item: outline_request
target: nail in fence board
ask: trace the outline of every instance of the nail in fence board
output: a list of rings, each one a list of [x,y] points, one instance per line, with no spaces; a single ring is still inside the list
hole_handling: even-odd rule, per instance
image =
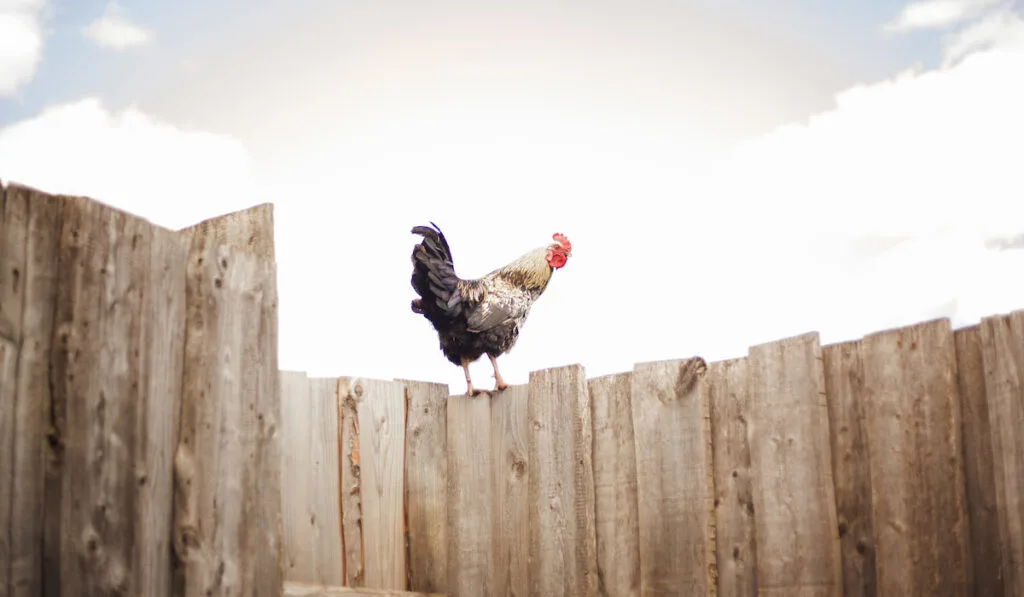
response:
[[[969,517],[970,536],[968,568],[969,594],[973,597],[1004,596],[1003,550],[1000,534],[993,461],[993,429],[989,417],[988,397],[985,385],[985,373],[979,325],[954,331],[954,342],[956,348],[959,392],[961,401],[966,495]]]
[[[848,342],[823,347],[822,350],[831,437],[831,453],[835,489],[836,511],[842,558],[844,597],[875,597],[877,588],[874,531],[872,512],[871,484],[864,410],[864,375],[859,342]]]
[[[1010,597],[1024,597],[1024,431],[1024,333],[1024,309],[1004,316],[983,318],[980,325],[982,352],[992,437],[994,472],[1003,556],[1006,594]]]
[[[591,413],[583,366],[573,365],[530,373],[528,415],[530,428],[528,489],[530,542],[530,596],[537,597],[596,596],[597,587],[596,540],[594,513],[594,493]]]
[[[492,590],[494,596],[511,597],[525,596],[529,588],[528,570],[529,546],[528,506],[528,474],[530,469],[528,449],[529,428],[528,423],[528,386],[524,384],[510,387],[491,398],[491,417],[490,424],[492,487],[492,569],[493,573]]]
[[[963,595],[966,591],[966,562],[967,530],[956,359],[950,322],[944,319],[866,336],[861,342],[873,509],[878,568],[878,594],[883,597],[930,597],[936,595]]]
[[[631,396],[632,372],[597,377],[588,382],[592,410],[597,560],[599,585],[597,594],[627,597],[640,597],[640,567],[638,521],[636,458]]]
[[[716,595],[713,468],[711,448],[710,413],[706,383],[706,363],[701,357],[691,359],[636,364],[632,375],[631,396],[636,454],[641,592],[644,597],[676,595]]]
[[[706,379],[711,416],[712,445],[714,469],[715,511],[716,520],[715,537],[719,597],[755,597],[757,592],[755,527],[750,462],[750,452],[747,437],[750,406],[746,358],[709,363]]]
[[[821,354],[817,332],[749,348],[748,367],[751,408],[749,434],[756,529],[757,579],[760,596],[840,597],[842,593],[840,545],[838,540],[831,464],[828,415],[826,406]]]
[[[448,476],[447,499],[448,549],[448,594],[452,597],[491,597],[493,593],[493,575],[491,567],[493,504],[491,496],[491,459],[490,398],[485,394],[477,396],[453,395],[449,397],[447,408],[447,460]]]
[[[449,389],[446,384],[402,380],[406,394],[405,501],[408,541],[408,588],[414,591],[441,593],[447,592],[447,461],[446,448],[447,442],[446,411]]]

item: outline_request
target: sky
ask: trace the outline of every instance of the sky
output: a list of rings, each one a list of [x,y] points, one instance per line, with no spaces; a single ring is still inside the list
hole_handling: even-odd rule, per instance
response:
[[[445,361],[430,323],[410,311],[412,226],[434,221],[445,231],[462,277],[481,276],[563,232],[573,242],[573,256],[534,307],[515,348],[498,361],[507,382],[525,383],[531,370],[580,363],[590,377],[632,369],[634,363],[699,355],[711,362],[745,355],[750,346],[816,330],[825,345],[942,316],[961,328],[987,316],[1024,308],[1024,74],[1024,6],[1003,0],[831,1],[588,0],[495,2],[384,0],[215,0],[170,2],[66,0],[0,0],[0,177],[55,193],[87,195],[173,229],[267,201],[275,204],[281,367],[314,375],[417,379],[465,387],[461,370]],[[492,386],[490,364],[484,359],[471,366],[476,387]]]

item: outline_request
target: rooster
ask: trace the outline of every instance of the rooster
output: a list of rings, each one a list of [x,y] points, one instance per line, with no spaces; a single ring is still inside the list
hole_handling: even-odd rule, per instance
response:
[[[495,393],[509,387],[501,377],[496,358],[513,348],[533,304],[546,289],[554,271],[565,266],[571,254],[571,244],[564,234],[556,233],[552,237],[555,242],[526,253],[510,263],[478,279],[461,279],[455,272],[451,250],[441,230],[431,221],[431,227],[415,226],[411,232],[423,237],[412,251],[413,272],[410,283],[420,298],[412,300],[411,310],[426,317],[437,331],[442,352],[449,361],[464,368],[468,396],[475,396],[483,392],[474,388],[468,366],[486,353],[494,369]]]

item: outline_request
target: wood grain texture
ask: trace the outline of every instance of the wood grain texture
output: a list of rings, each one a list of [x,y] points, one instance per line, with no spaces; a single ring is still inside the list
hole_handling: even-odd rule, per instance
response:
[[[310,392],[312,419],[308,432],[312,440],[312,459],[313,471],[310,479],[314,496],[312,514],[310,518],[310,529],[316,555],[315,582],[327,585],[343,585],[344,577],[340,491],[340,469],[338,444],[340,419],[336,400],[337,378],[316,378],[310,380]]]
[[[583,366],[573,365],[530,373],[528,411],[530,430],[528,449],[530,468],[528,479],[529,525],[530,532],[529,553],[530,595],[534,597],[593,596],[597,594],[597,571],[591,412]]]
[[[822,347],[826,397],[828,401],[829,427],[831,434],[831,450],[838,529],[842,556],[844,597],[874,597],[877,587],[874,531],[867,438],[864,416],[864,375],[859,342],[848,342]]]
[[[443,593],[447,591],[447,424],[447,402],[450,388],[445,384],[401,380],[405,388],[407,411],[405,461],[405,496],[408,542],[408,588],[414,591]]]
[[[354,588],[339,586],[332,586],[294,582],[285,582],[283,597],[445,597],[444,594],[395,591],[391,590],[378,590],[362,588]]]
[[[750,407],[746,358],[740,358],[708,364],[706,383],[711,415],[711,425],[715,498],[717,585],[719,597],[754,597],[757,593],[755,526],[749,443],[747,438]]]
[[[820,346],[816,332],[750,348],[747,362],[751,408],[748,431],[755,512],[758,587],[761,595],[817,595],[839,597],[842,593],[840,545],[838,541],[827,410]]]
[[[312,492],[312,470],[311,461],[314,448],[312,444],[313,404],[309,379],[304,372],[281,371],[279,378],[281,386],[282,414],[281,426],[282,444],[282,518],[285,559],[285,580],[317,584],[315,544],[310,531],[315,513],[314,501],[318,498]]]
[[[210,218],[180,231],[181,236],[188,242],[195,238],[202,238],[210,245],[221,245],[236,251],[252,255],[262,262],[273,263],[276,258],[274,239],[274,224],[273,203],[264,203],[216,217]]]
[[[636,457],[641,585],[641,594],[646,597],[677,595],[715,595],[717,590],[715,555],[715,532],[713,470],[711,447],[710,411],[706,386],[706,363],[701,357],[689,359],[636,364],[632,374],[631,395]]]
[[[42,588],[42,563],[44,520],[45,453],[44,446],[50,401],[49,368],[57,284],[57,265],[61,211],[58,199],[19,185],[0,186],[0,597],[38,597]]]
[[[405,428],[405,398],[403,385],[397,382],[357,378],[344,381],[349,388],[341,390],[355,400],[359,426],[360,467],[362,502],[362,520],[365,587],[377,589],[405,590],[406,584],[404,514]]]
[[[598,581],[598,596],[640,597],[640,571],[636,463],[631,395],[632,373],[621,373],[590,379],[588,385],[591,402],[593,433],[593,458],[595,493],[595,517]]]
[[[351,378],[339,378],[336,390],[336,398],[340,415],[339,447],[341,506],[344,558],[345,587],[361,587],[365,585],[365,574],[362,521],[363,517],[362,504],[359,417],[357,404]]]
[[[911,596],[962,595],[966,593],[966,551],[968,539],[961,438],[960,410],[955,350],[949,321],[944,319],[868,335],[861,342],[865,397],[865,416],[869,451],[879,596]]]
[[[961,403],[966,494],[970,533],[968,572],[969,594],[973,597],[1004,596],[1003,553],[996,497],[995,472],[993,464],[992,427],[990,420],[979,325],[954,331],[954,340],[957,358],[958,386]]]
[[[991,430],[993,463],[1006,595],[1010,597],[1024,597],[1024,435],[1021,431],[1024,427],[1024,309],[1004,316],[983,318],[980,324],[980,335]]]
[[[214,243],[225,238],[203,233],[203,229],[189,229],[184,236],[191,239],[188,269],[187,320],[181,435],[175,459],[175,524],[174,553],[179,564],[175,577],[178,593],[197,597],[209,591],[222,595],[280,595],[284,567],[281,538],[280,450],[277,429],[281,415],[277,360],[276,276],[273,262],[244,251],[251,238],[226,239],[227,245]],[[262,227],[252,232],[273,239],[272,225],[267,217]],[[251,211],[225,215],[228,220],[248,218]]]
[[[448,483],[447,487],[448,563],[448,594],[453,597],[491,597],[494,593],[491,565],[493,502],[491,496],[491,457],[490,400],[486,394],[476,397],[453,395],[448,398],[447,417],[447,461]]]
[[[528,511],[528,474],[529,470],[528,427],[528,384],[512,386],[494,396],[491,403],[490,437],[492,485],[492,595],[510,597],[525,596],[529,590],[528,575],[529,538]]]

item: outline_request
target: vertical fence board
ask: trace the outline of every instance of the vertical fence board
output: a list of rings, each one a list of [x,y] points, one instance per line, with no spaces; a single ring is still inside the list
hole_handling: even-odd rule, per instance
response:
[[[817,333],[811,333],[749,348],[748,367],[751,408],[749,436],[755,510],[758,591],[762,596],[789,595],[838,597],[842,594],[840,549],[837,532],[828,419],[820,349]]]
[[[492,487],[492,578],[493,596],[512,597],[526,596],[529,588],[528,567],[529,533],[528,518],[528,472],[530,468],[528,442],[528,407],[529,387],[525,384],[510,387],[492,398],[490,428]]]
[[[1024,597],[1024,432],[1024,317],[1024,309],[1002,317],[986,317],[981,321],[980,332],[992,440],[994,472],[1003,556],[1006,594],[1010,597]]]
[[[646,597],[677,595],[716,595],[713,465],[711,451],[710,412],[705,380],[707,365],[701,357],[691,359],[636,364],[632,375],[631,396],[636,454],[641,592]]]
[[[755,597],[757,593],[755,527],[751,474],[750,451],[747,437],[750,412],[747,367],[747,359],[739,358],[709,364],[706,380],[711,416],[712,444],[715,494],[717,585],[719,597]]]
[[[842,556],[844,597],[874,597],[876,593],[876,566],[874,532],[871,502],[871,485],[864,415],[864,376],[858,341],[822,347],[825,387],[828,402],[829,426],[831,433],[831,450],[838,529]]]
[[[315,547],[310,534],[314,512],[313,503],[317,496],[311,494],[313,472],[311,462],[314,448],[310,431],[313,426],[311,384],[306,374],[301,372],[282,371],[280,375],[282,406],[281,432],[283,437],[282,450],[282,514],[283,536],[286,558],[285,579],[290,581],[317,582],[314,566]]]
[[[528,402],[530,434],[528,441],[529,464],[528,487],[530,547],[529,575],[530,595],[536,597],[596,596],[597,586],[596,541],[592,452],[593,448],[591,412],[583,366],[572,365],[563,367],[532,372],[530,376]]]
[[[311,477],[313,496],[313,509],[310,522],[315,561],[314,581],[328,585],[342,585],[344,581],[344,568],[341,530],[340,469],[338,443],[339,431],[339,415],[336,397],[337,380],[332,378],[309,379],[311,408],[310,425],[306,432],[312,439],[312,457],[313,473]]]
[[[173,459],[178,440],[182,385],[186,313],[185,308],[188,250],[177,234],[169,230],[154,227],[152,231],[151,250],[145,269],[147,278],[142,308],[142,397],[136,422],[139,454],[133,471],[138,492],[139,509],[136,521],[139,537],[133,571],[136,576],[136,589],[139,595],[162,597],[171,594],[172,573],[170,558],[173,529]]]
[[[448,385],[404,380],[407,411],[405,461],[405,491],[408,543],[409,591],[445,593],[447,589],[447,451],[447,403],[449,391]]]
[[[1004,590],[1003,554],[997,511],[993,459],[992,427],[990,422],[979,326],[954,331],[958,376],[958,385],[961,402],[966,493],[970,525],[969,593],[972,597],[1003,596]]]
[[[363,544],[366,588],[404,590],[406,585],[403,491],[405,462],[405,399],[403,386],[397,382],[356,378],[351,380],[348,394],[354,395],[357,408],[359,433]]]
[[[490,399],[484,396],[474,397],[454,394],[448,398],[447,415],[447,458],[448,476],[447,499],[448,549],[448,592],[451,597],[491,597],[493,593],[491,562],[492,511],[490,457]]]
[[[363,505],[361,486],[360,439],[358,408],[351,378],[340,378],[337,383],[336,396],[340,418],[339,451],[340,468],[342,529],[343,537],[345,585],[351,587],[365,587],[365,576],[362,521],[363,517]]]
[[[955,348],[948,320],[937,320],[910,327],[868,335],[861,342],[873,504],[877,551],[879,595],[887,596],[963,595],[966,591],[966,554],[967,536],[959,402]]]
[[[636,457],[631,395],[632,372],[598,377],[588,382],[592,410],[594,483],[595,487],[595,518],[599,595],[630,597],[640,597],[640,567],[638,521]]]
[[[0,189],[0,342],[0,419],[0,485],[0,548],[0,595],[7,597],[38,597],[43,582],[42,573],[45,453],[43,448],[50,400],[49,371],[54,311],[57,287],[58,247],[61,213],[59,200],[24,187],[13,185]]]
[[[269,205],[241,211],[186,229],[181,235],[192,242],[188,265],[186,359],[183,388],[182,431],[175,460],[175,526],[174,549],[179,565],[175,577],[178,590],[187,596],[201,596],[207,591],[227,595],[280,595],[283,572],[281,537],[280,454],[277,429],[281,414],[277,366],[276,270],[268,254],[242,252],[263,241],[272,248],[273,231]],[[227,233],[236,221],[247,221],[248,233]]]

